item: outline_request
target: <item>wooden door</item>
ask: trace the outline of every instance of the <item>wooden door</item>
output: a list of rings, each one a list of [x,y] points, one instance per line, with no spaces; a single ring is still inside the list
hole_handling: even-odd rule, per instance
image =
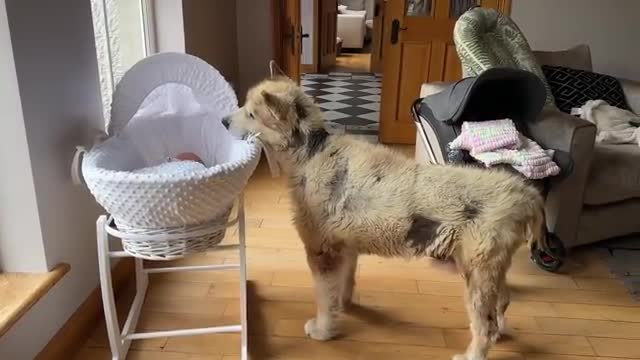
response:
[[[337,26],[337,0],[319,0],[318,12],[317,16],[319,20],[319,29],[317,38],[318,44],[318,62],[320,71],[323,72],[329,71],[336,63],[336,48]]]
[[[382,57],[383,53],[382,51],[384,27],[385,0],[375,0],[374,11],[371,49],[370,72],[378,73],[382,73],[382,63],[383,65]]]
[[[386,143],[414,144],[415,140],[415,128],[410,113],[410,105],[418,98],[421,85],[426,82],[447,81],[455,81],[460,79],[462,74],[461,67],[453,41],[453,29],[457,17],[469,8],[479,5],[504,11],[509,9],[510,0],[388,0],[385,9],[383,48],[384,57],[383,70],[383,81],[381,98],[380,141]]]
[[[300,8],[300,0],[272,0],[273,40],[275,59],[287,76],[294,80],[299,82],[301,70],[302,36],[302,32]]]

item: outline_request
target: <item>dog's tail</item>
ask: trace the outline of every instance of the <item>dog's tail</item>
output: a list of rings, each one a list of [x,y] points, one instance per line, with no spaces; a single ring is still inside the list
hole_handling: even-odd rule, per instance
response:
[[[552,251],[549,245],[547,233],[546,219],[543,200],[541,197],[537,197],[536,201],[531,203],[532,211],[530,220],[525,222],[525,236],[528,248],[532,251],[537,248],[549,254],[553,252]]]

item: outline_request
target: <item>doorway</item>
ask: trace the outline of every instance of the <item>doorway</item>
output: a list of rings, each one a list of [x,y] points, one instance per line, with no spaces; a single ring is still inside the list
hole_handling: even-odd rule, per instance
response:
[[[325,115],[327,130],[332,133],[346,133],[360,135],[373,142],[377,142],[379,126],[380,96],[382,81],[382,76],[378,69],[372,66],[372,56],[374,40],[374,20],[376,0],[360,0],[356,1],[338,0],[301,0],[302,51],[300,84],[307,95],[312,96]]]
[[[419,97],[421,85],[427,82],[456,81],[462,77],[462,71],[453,40],[453,28],[459,16],[469,9],[477,6],[496,9],[509,15],[511,0],[272,0],[274,5],[274,44],[278,62],[285,65],[285,71],[294,79],[298,80],[307,94],[313,97],[324,112],[329,132],[364,135],[372,141],[394,144],[414,144],[416,134],[410,113],[411,104]],[[361,72],[362,67],[357,55],[369,58],[369,71]],[[369,19],[370,35],[366,34]],[[371,17],[367,19],[367,7]],[[351,21],[344,25],[347,18]],[[344,54],[344,60],[338,57]]]

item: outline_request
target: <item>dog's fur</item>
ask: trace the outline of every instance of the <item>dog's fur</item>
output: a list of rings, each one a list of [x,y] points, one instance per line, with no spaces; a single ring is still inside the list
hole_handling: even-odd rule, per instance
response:
[[[428,256],[443,260],[454,260],[458,270],[466,281],[466,302],[471,324],[472,340],[465,355],[456,355],[457,359],[485,359],[492,341],[497,339],[509,301],[505,275],[515,251],[526,241],[532,246],[542,244],[544,233],[543,200],[538,191],[516,176],[503,171],[436,165],[420,165],[382,145],[370,144],[348,135],[330,135],[324,130],[322,113],[294,82],[286,78],[276,78],[263,81],[248,92],[245,105],[231,117],[231,125],[258,135],[262,142],[280,155],[289,177],[295,224],[306,249],[308,263],[314,278],[317,296],[317,316],[306,323],[305,332],[314,339],[327,340],[337,335],[336,315],[351,302],[358,254],[374,254],[384,256],[419,257]]]

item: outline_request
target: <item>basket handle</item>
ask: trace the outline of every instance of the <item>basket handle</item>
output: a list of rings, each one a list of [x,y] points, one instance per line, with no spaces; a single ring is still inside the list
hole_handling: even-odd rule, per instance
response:
[[[87,152],[86,148],[83,146],[76,146],[76,150],[72,161],[71,168],[71,178],[74,185],[83,185],[82,173],[81,168],[83,155]]]

